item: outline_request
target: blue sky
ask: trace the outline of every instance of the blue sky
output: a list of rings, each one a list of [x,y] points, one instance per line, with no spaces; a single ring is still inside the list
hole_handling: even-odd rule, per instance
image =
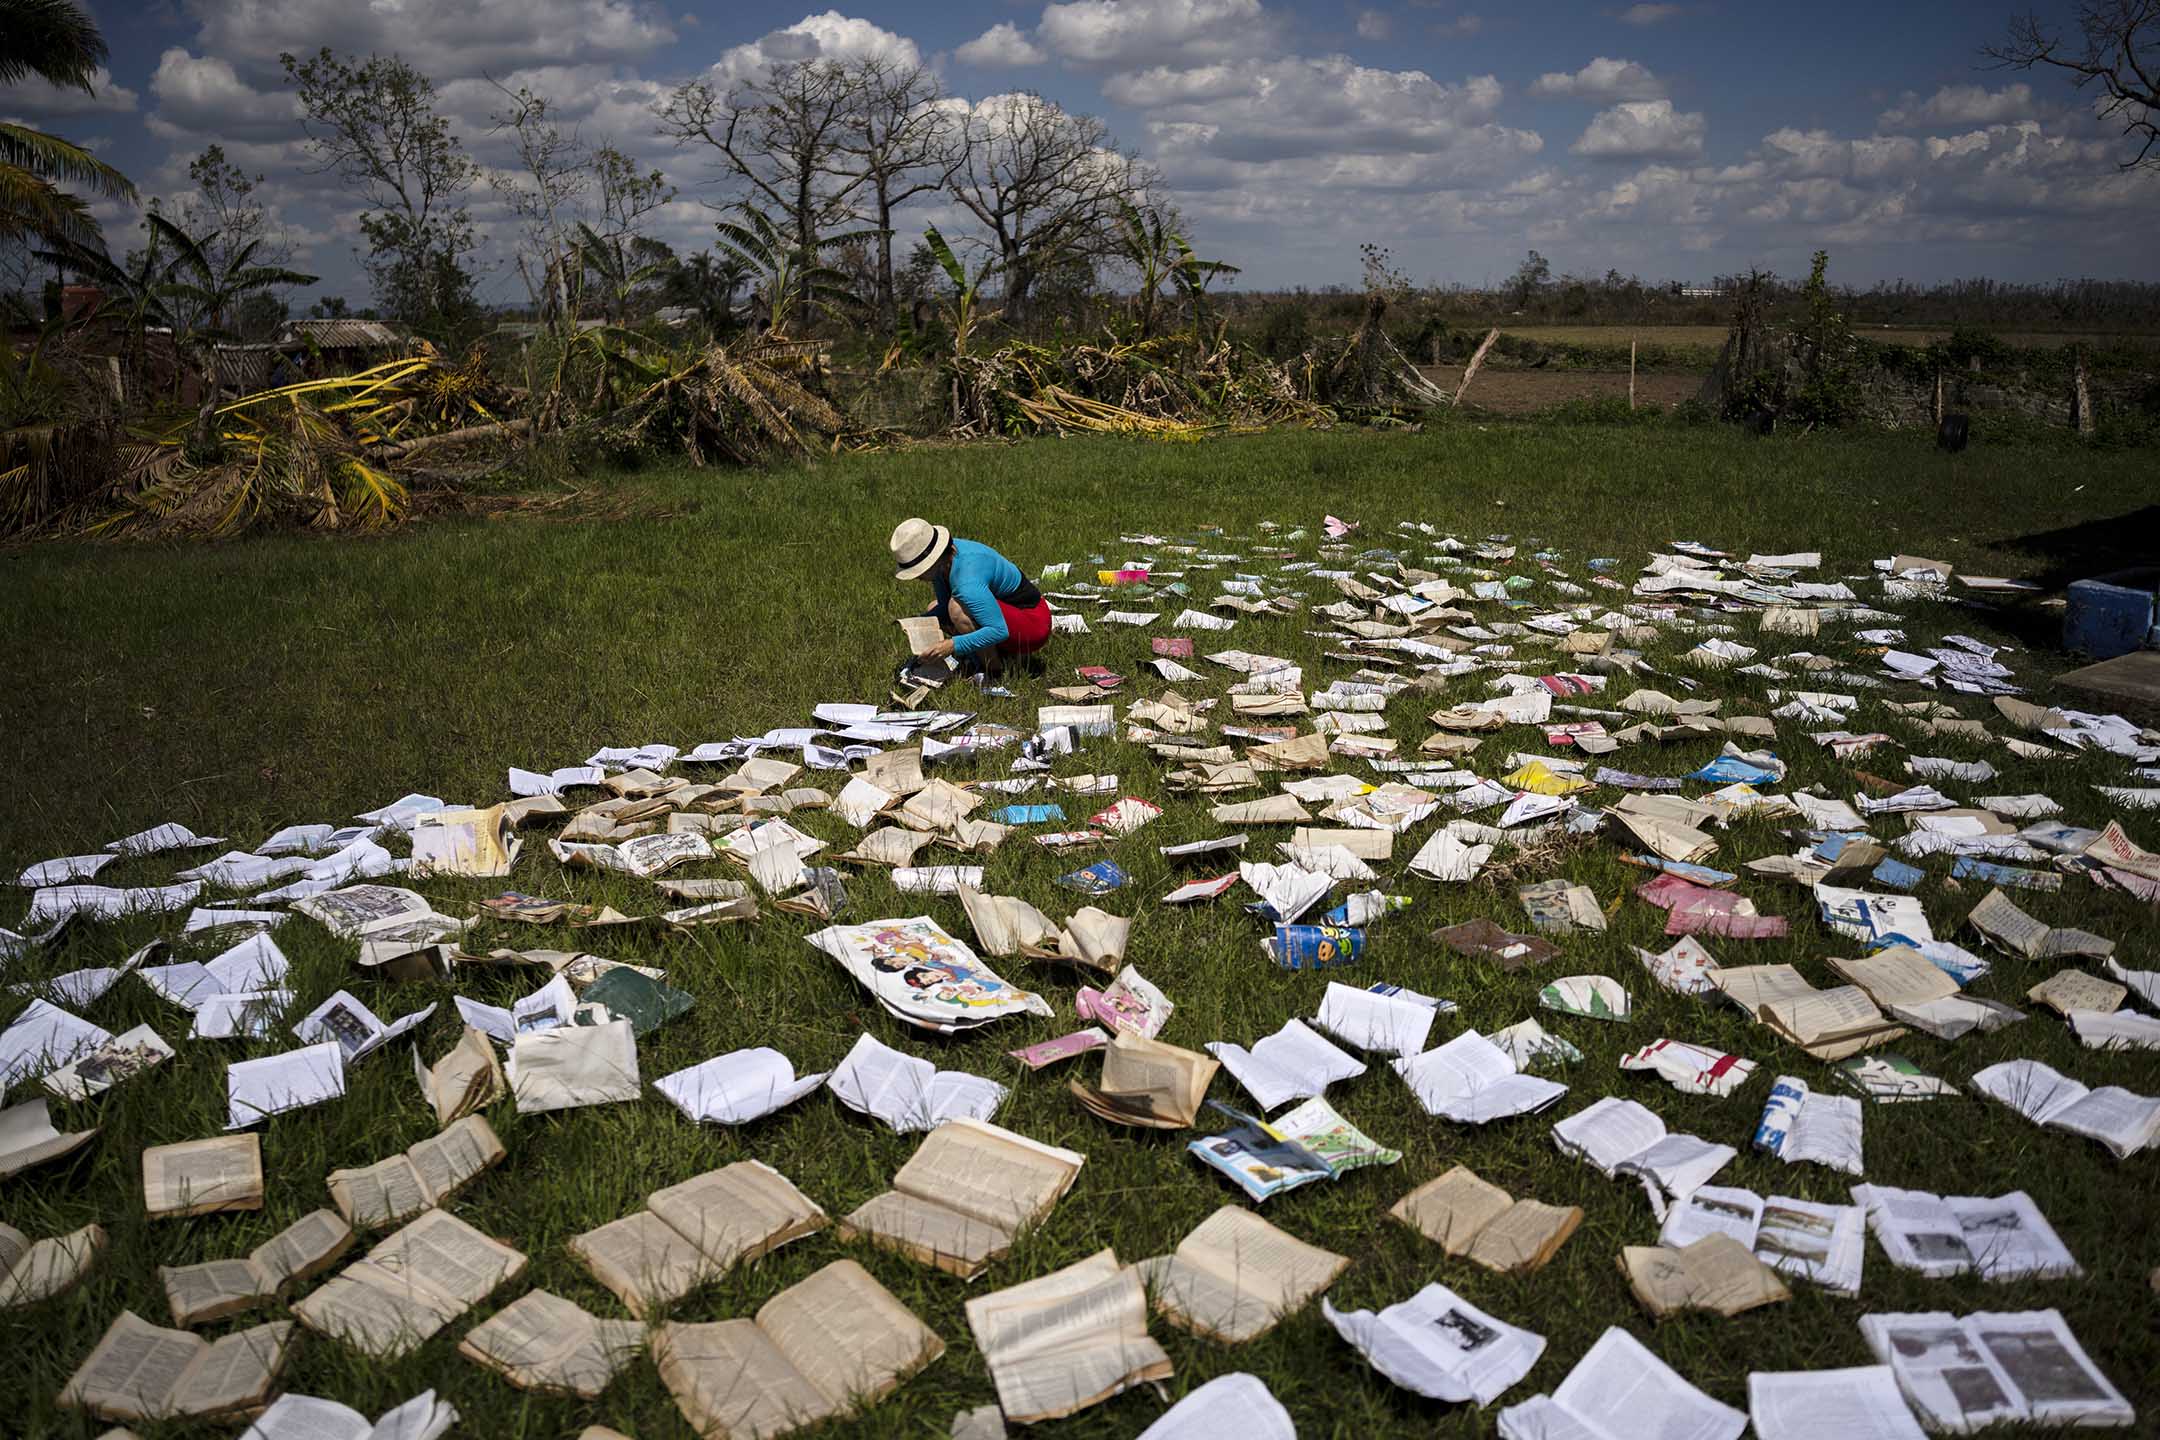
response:
[[[1158,169],[1201,251],[1242,264],[1244,289],[1355,281],[1361,240],[1384,244],[1417,281],[1478,284],[1503,278],[1532,246],[1562,271],[1699,279],[1756,265],[1801,272],[1812,249],[1831,250],[1834,277],[1853,283],[1982,275],[2027,281],[2090,275],[2160,280],[2160,174],[2118,174],[2124,143],[2060,77],[1979,69],[1978,48],[1998,36],[2009,12],[1987,3],[1557,4],[1424,0],[1341,6],[1274,0],[952,0],[948,3],[657,5],[611,0],[92,0],[113,51],[109,82],[94,101],[24,86],[0,90],[0,112],[89,139],[154,194],[178,194],[187,159],[214,140],[256,171],[301,262],[359,301],[353,201],[309,166],[276,61],[284,49],[395,50],[430,73],[467,143],[490,166],[509,158],[487,133],[491,75],[550,94],[583,129],[669,171],[683,195],[657,222],[678,249],[709,243],[707,202],[727,199],[702,162],[655,137],[649,111],[670,86],[702,73],[722,80],[786,56],[877,52],[921,59],[954,95],[976,102],[1024,88],[1105,118],[1126,148]],[[487,298],[514,301],[523,292],[506,262],[512,231],[499,196],[475,191]],[[926,206],[909,218],[964,229],[951,206]],[[132,216],[107,214],[116,250],[127,242]]]

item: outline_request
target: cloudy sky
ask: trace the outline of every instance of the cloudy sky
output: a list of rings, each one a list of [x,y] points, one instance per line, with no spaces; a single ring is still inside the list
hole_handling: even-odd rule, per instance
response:
[[[1501,3],[1497,0],[1376,0],[1368,7],[1283,0],[857,0],[836,10],[735,0],[91,0],[114,54],[98,97],[0,87],[0,113],[91,140],[151,193],[178,193],[188,159],[212,140],[257,172],[304,264],[359,303],[352,203],[326,175],[312,174],[277,58],[282,51],[397,52],[432,75],[464,141],[489,165],[509,160],[487,122],[499,102],[487,76],[553,96],[589,140],[608,139],[669,172],[683,192],[660,229],[679,248],[703,248],[711,234],[705,202],[727,198],[704,162],[655,138],[651,107],[674,84],[703,73],[720,81],[777,58],[876,51],[926,62],[953,93],[977,100],[1025,88],[1107,118],[1118,138],[1162,172],[1201,251],[1243,264],[1242,289],[1355,281],[1361,240],[1385,244],[1418,282],[1490,284],[1535,246],[1561,271],[1702,279],[1761,263],[1790,275],[1820,246],[1847,283],[1963,276],[2160,278],[2160,175],[2118,173],[2125,145],[2059,77],[1981,70],[1976,51],[2000,34],[2010,0],[1765,3]],[[498,252],[481,283],[491,301],[523,298]],[[501,205],[482,190],[472,200],[482,227],[501,227]],[[130,216],[107,219],[116,252],[129,241]],[[2040,3],[2041,14],[2067,18],[2068,3]]]

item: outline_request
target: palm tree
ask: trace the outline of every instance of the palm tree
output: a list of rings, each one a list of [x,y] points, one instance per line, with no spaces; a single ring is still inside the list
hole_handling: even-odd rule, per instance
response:
[[[60,186],[84,186],[108,198],[133,200],[136,191],[126,177],[78,145],[28,126],[0,120],[0,241],[31,237],[97,244],[100,229],[81,198]],[[90,94],[94,74],[109,52],[94,23],[75,0],[0,0],[0,85],[17,82],[33,74],[58,87],[79,88]]]
[[[716,223],[721,254],[745,267],[747,273],[760,279],[759,289],[770,313],[766,328],[769,333],[781,333],[798,312],[827,311],[862,303],[848,288],[845,275],[816,261],[819,248],[872,238],[880,232],[873,229],[826,237],[806,252],[763,211],[747,203],[739,206],[743,221],[722,220]]]
[[[584,275],[596,279],[601,289],[605,318],[618,324],[623,321],[636,294],[649,283],[666,273],[667,263],[657,260],[640,263],[629,246],[601,236],[586,223],[579,221],[571,248]]]
[[[161,238],[175,253],[166,266],[160,292],[165,300],[182,302],[184,326],[175,326],[175,346],[192,354],[203,378],[204,397],[190,451],[199,458],[216,449],[215,415],[221,396],[213,342],[227,337],[225,316],[249,295],[281,287],[316,284],[319,277],[276,266],[259,266],[251,263],[264,241],[261,236],[214,260],[209,252],[217,233],[198,239],[154,210],[146,218],[154,242]]]

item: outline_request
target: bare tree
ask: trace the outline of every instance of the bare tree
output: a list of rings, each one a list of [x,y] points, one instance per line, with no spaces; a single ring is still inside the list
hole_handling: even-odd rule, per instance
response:
[[[1023,320],[1037,282],[1063,264],[1110,254],[1116,247],[1121,203],[1146,198],[1150,176],[1120,151],[1100,118],[1068,111],[1035,93],[1020,93],[978,106],[966,121],[964,148],[949,185],[951,194],[985,229],[1001,275],[1006,314]]]
[[[524,233],[515,262],[537,312],[551,312],[565,325],[575,321],[567,259],[571,252],[569,232],[579,217],[579,200],[589,183],[586,151],[575,130],[565,133],[552,117],[552,102],[522,86],[514,91],[489,76],[490,83],[504,96],[505,108],[491,116],[493,133],[511,132],[521,171],[490,171],[488,182],[518,218]]]
[[[597,198],[597,216],[591,231],[609,251],[614,273],[625,277],[635,269],[639,253],[651,245],[644,236],[646,217],[672,202],[678,192],[659,169],[642,169],[632,157],[612,144],[603,144],[593,152],[591,166]]]
[[[862,173],[846,173],[840,148],[849,135],[850,118],[857,106],[858,78],[850,68],[828,60],[782,62],[720,94],[706,79],[692,80],[674,90],[658,111],[662,134],[684,145],[703,144],[714,152],[723,171],[746,187],[748,202],[772,209],[791,234],[802,273],[812,268],[825,230],[849,214],[852,198],[865,181]]]
[[[1982,52],[1999,68],[2028,70],[2044,65],[2067,73],[2078,91],[2096,83],[2107,98],[2098,114],[2121,121],[2124,135],[2137,145],[2136,153],[2122,163],[2122,169],[2160,169],[2160,80],[2160,0],[2085,0],[2076,7],[2078,37],[2071,38],[2030,12],[2011,18],[2007,40]]]
[[[880,232],[874,243],[873,302],[883,328],[890,333],[898,322],[892,253],[896,210],[914,196],[943,189],[962,160],[963,134],[957,116],[943,104],[944,94],[936,76],[920,65],[905,65],[875,55],[854,65],[854,103],[845,113],[837,149],[847,170],[861,178],[857,212]]]

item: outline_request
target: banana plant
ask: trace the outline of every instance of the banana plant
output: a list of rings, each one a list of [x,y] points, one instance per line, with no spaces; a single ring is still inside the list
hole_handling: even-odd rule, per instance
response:
[[[955,356],[966,355],[975,330],[1000,318],[1003,309],[985,311],[981,297],[982,286],[997,267],[995,258],[987,259],[972,277],[939,231],[934,226],[926,228],[924,241],[952,286],[951,298],[940,301],[939,317],[952,336],[952,351]]]
[[[1169,236],[1176,258],[1169,271],[1173,284],[1190,302],[1195,346],[1205,348],[1205,317],[1207,288],[1213,281],[1240,273],[1240,267],[1224,261],[1200,259],[1182,236],[1174,234]]]
[[[724,219],[716,223],[718,249],[726,256],[744,265],[760,279],[757,289],[764,297],[769,311],[767,333],[784,334],[790,322],[815,312],[830,313],[862,303],[849,289],[845,275],[817,262],[817,251],[825,247],[872,239],[884,232],[873,228],[820,238],[807,252],[759,208],[744,203],[739,208],[742,221]]]

